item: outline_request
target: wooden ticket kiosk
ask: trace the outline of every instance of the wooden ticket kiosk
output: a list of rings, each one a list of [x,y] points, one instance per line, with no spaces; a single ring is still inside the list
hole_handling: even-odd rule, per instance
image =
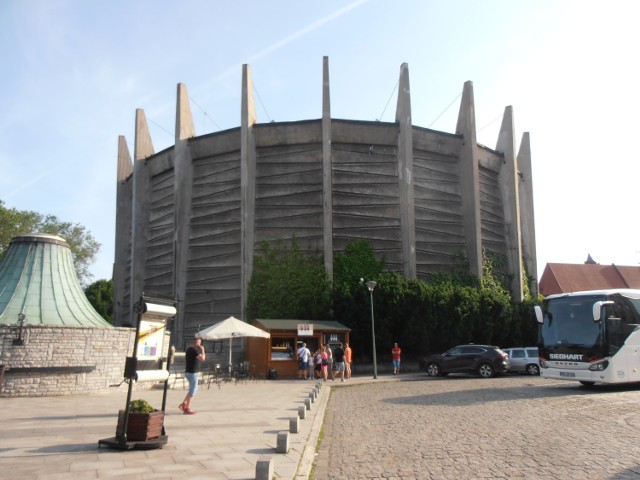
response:
[[[296,352],[301,345],[305,342],[312,355],[321,345],[330,344],[333,349],[340,342],[349,343],[350,329],[339,322],[326,320],[306,321],[291,319],[259,319],[254,321],[253,325],[268,332],[272,336],[267,340],[256,338],[247,338],[247,359],[251,364],[253,368],[268,378],[271,371],[271,378],[275,373],[278,379],[292,379],[297,377],[298,367]]]

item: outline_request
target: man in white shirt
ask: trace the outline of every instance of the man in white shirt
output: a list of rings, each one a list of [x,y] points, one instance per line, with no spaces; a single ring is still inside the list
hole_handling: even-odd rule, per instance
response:
[[[298,364],[298,379],[307,379],[308,369],[308,363],[310,352],[305,343],[304,342],[297,352]]]

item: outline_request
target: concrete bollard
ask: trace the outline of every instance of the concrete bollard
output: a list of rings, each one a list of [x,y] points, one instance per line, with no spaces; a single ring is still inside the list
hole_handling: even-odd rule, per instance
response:
[[[289,432],[279,432],[277,436],[277,443],[276,452],[279,453],[285,453],[285,454],[289,452],[290,445],[290,441]]]
[[[306,399],[305,400],[305,404],[306,410],[311,410],[311,400],[312,399],[308,398]]]
[[[306,418],[306,410],[305,406],[302,406],[298,407],[298,414],[299,418],[304,419]]]
[[[299,417],[297,416],[295,417],[291,417],[289,423],[289,432],[292,433],[299,433],[300,426],[299,425]]]
[[[314,403],[315,399],[315,396],[313,392],[310,392],[309,395],[309,401],[312,403]]]
[[[255,480],[272,480],[274,475],[274,470],[273,465],[270,458],[259,459],[256,464]]]

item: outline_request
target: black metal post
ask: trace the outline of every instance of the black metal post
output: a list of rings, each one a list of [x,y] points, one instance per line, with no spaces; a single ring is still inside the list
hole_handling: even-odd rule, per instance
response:
[[[376,346],[374,320],[373,297],[373,291],[377,284],[375,281],[371,280],[366,282],[367,286],[370,293],[371,313],[372,340],[373,356],[373,378],[377,380],[377,369]]]

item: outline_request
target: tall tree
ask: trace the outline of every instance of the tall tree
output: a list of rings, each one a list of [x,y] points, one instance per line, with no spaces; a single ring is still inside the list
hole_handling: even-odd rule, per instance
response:
[[[13,208],[9,209],[4,206],[4,202],[0,199],[0,261],[4,257],[10,242],[14,237],[31,233],[44,233],[56,235],[65,239],[70,246],[76,272],[81,285],[86,285],[92,277],[89,271],[89,267],[93,262],[101,246],[83,225],[63,221],[52,215],[45,215],[32,211],[23,211]]]
[[[284,241],[278,239],[273,246],[266,242],[262,242],[260,254],[255,256],[253,273],[248,292],[247,309],[249,318],[285,318],[311,320],[328,318],[330,311],[330,286],[324,268],[323,259],[320,254],[305,254],[300,249],[297,241],[294,237],[289,248],[285,247]]]
[[[101,279],[89,285],[84,291],[87,298],[91,304],[100,315],[111,324],[113,324],[113,281]]]
[[[333,311],[335,319],[352,329],[351,344],[356,357],[370,357],[372,353],[371,333],[370,296],[365,281],[372,280],[380,282],[380,277],[383,271],[385,263],[385,258],[377,259],[375,256],[372,242],[366,239],[358,239],[347,243],[344,252],[336,254],[334,261],[334,278],[332,296]],[[379,301],[380,285],[376,288],[377,292],[375,302]]]

